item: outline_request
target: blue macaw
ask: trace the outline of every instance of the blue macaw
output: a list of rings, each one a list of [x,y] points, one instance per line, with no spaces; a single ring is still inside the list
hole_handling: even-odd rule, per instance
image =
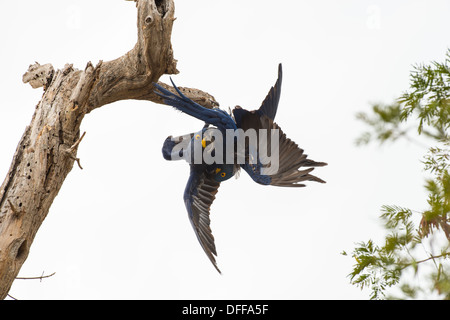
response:
[[[171,79],[172,84],[177,94],[172,93],[159,85],[153,84],[161,92],[154,92],[163,98],[164,103],[205,122],[205,126],[198,132],[178,137],[169,136],[165,141],[162,150],[165,160],[185,159],[190,165],[190,174],[184,194],[184,200],[190,221],[197,237],[204,251],[216,269],[220,273],[214,256],[218,256],[210,226],[210,209],[221,182],[229,179],[237,173],[240,168],[244,169],[255,182],[264,185],[291,187],[304,187],[303,181],[326,182],[310,173],[315,167],[328,165],[326,163],[310,160],[297,145],[285,135],[274,121],[280,97],[282,78],[282,65],[279,64],[277,81],[269,91],[261,106],[258,110],[248,111],[237,105],[230,114],[218,108],[208,109],[198,104],[185,96],[177,87]],[[222,147],[216,140],[215,132],[220,132],[223,137],[227,137],[226,130],[244,130],[252,129],[264,133],[268,146],[271,142],[270,129],[278,129],[278,144],[279,152],[278,167],[276,171],[265,170],[268,165],[263,163],[260,153],[261,145],[257,144],[256,150],[252,150],[249,146],[245,145],[244,150],[233,149],[232,163],[225,162],[226,155],[230,152],[226,147],[228,141],[222,141]],[[195,148],[213,157],[217,152],[222,151],[223,159],[210,164],[203,160],[195,162]],[[238,163],[237,156],[240,151],[244,158],[243,163]],[[308,167],[304,170],[298,170],[302,167]],[[252,151],[256,151],[256,160],[255,155]]]

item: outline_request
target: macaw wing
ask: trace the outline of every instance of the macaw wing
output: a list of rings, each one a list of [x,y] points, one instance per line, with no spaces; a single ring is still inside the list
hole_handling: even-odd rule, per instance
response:
[[[258,136],[258,143],[256,148],[251,146],[246,146],[245,163],[240,166],[250,175],[254,181],[260,184],[289,187],[302,187],[306,186],[300,182],[313,181],[324,183],[326,182],[311,174],[315,167],[328,165],[323,162],[317,162],[308,158],[302,149],[293,141],[286,136],[278,125],[266,116],[260,117],[253,113],[252,120],[245,123],[246,125],[250,125],[258,132],[265,132],[259,129],[266,129],[267,136]],[[272,159],[268,157],[268,150],[271,150],[272,145],[278,149],[278,158]],[[272,130],[276,130],[278,134],[273,136]],[[261,143],[261,138],[265,138],[264,143]],[[244,130],[249,129],[245,125]],[[278,140],[272,142],[272,139]],[[277,163],[272,162],[277,161]]]
[[[278,78],[275,84],[269,91],[262,104],[258,110],[249,111],[238,106],[235,107],[232,112],[237,126],[238,128],[242,128],[246,126],[246,122],[254,120],[254,115],[262,116],[266,116],[272,120],[275,118],[280,98],[281,93],[282,75],[282,66],[280,62],[278,70]]]
[[[210,109],[204,107],[185,96],[178,88],[170,78],[177,95],[159,85],[155,82],[154,85],[160,92],[155,91],[156,94],[163,98],[165,104],[172,106],[178,110],[219,128],[228,129],[236,129],[236,125],[231,116],[224,111],[218,108]]]
[[[221,273],[218,267],[214,256],[217,256],[214,240],[210,226],[210,207],[214,200],[220,184],[212,179],[204,172],[199,172],[191,165],[191,171],[184,195],[184,199],[190,221],[198,240],[209,259],[219,273]]]
[[[260,115],[265,115],[274,121],[276,114],[281,94],[282,74],[282,65],[280,62],[278,69],[278,78],[275,84],[269,91],[265,99],[262,103],[261,107],[257,110]]]

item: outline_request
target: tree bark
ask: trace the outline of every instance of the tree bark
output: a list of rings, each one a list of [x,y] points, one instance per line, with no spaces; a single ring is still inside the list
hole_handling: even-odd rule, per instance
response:
[[[55,71],[52,65],[32,65],[22,79],[34,88],[44,87],[44,92],[41,100],[37,105],[30,124],[26,129],[17,147],[8,173],[0,189],[0,299],[5,298],[28,255],[31,245],[38,230],[46,216],[66,177],[76,161],[81,168],[80,162],[76,155],[79,144],[84,135],[80,135],[80,126],[84,116],[93,110],[115,101],[127,99],[147,100],[158,103],[162,103],[161,99],[154,93],[153,83],[158,81],[163,74],[178,74],[171,44],[171,35],[174,18],[174,0],[136,0],[137,12],[138,42],[129,52],[115,60],[107,62],[100,61],[95,67],[89,62],[84,70],[79,70],[68,64],[61,70]],[[189,97],[203,106],[211,108],[218,104],[212,96],[198,89],[179,88]],[[168,85],[159,83],[163,86],[169,89]]]

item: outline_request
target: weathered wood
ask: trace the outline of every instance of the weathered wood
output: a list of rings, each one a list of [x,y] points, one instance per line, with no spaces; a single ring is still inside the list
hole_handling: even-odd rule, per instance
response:
[[[27,257],[32,242],[54,199],[58,193],[65,178],[72,168],[74,161],[63,151],[70,147],[78,138],[81,119],[77,119],[78,112],[69,107],[71,88],[75,87],[82,73],[73,69],[68,65],[65,69],[57,71],[42,99],[37,106],[30,125],[26,129],[17,148],[9,171],[0,192],[0,298],[5,298],[13,281]]]
[[[45,90],[48,85],[48,80],[51,79],[54,73],[54,69],[51,64],[47,64],[42,66],[37,62],[33,65],[30,65],[28,72],[24,74],[22,79],[24,83],[28,83],[34,88],[44,87]]]
[[[61,70],[55,71],[50,64],[43,65],[33,64],[23,77],[23,81],[30,84],[33,88],[44,87],[44,94],[36,108],[30,124],[26,129],[17,147],[8,173],[0,189],[0,298],[4,299],[27,256],[37,231],[45,218],[66,177],[73,167],[75,160],[80,166],[76,153],[80,140],[80,125],[85,115],[95,109],[115,101],[126,99],[148,100],[158,103],[162,102],[158,96],[153,93],[153,83],[158,81],[162,74],[173,74],[178,72],[171,45],[171,34],[174,17],[174,0],[137,0],[138,40],[134,48],[118,59],[107,62],[101,62],[95,67],[89,62],[84,70],[79,70],[68,64]],[[197,89],[181,88],[186,95],[206,107],[214,107],[218,104],[211,95]]]

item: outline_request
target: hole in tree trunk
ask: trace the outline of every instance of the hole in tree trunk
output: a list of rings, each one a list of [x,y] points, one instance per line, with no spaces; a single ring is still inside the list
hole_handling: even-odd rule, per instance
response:
[[[24,240],[18,249],[16,256],[16,260],[22,260],[26,258],[28,249],[27,246],[27,242],[28,241]]]
[[[158,12],[164,17],[165,14],[167,10],[166,5],[166,1],[164,0],[155,0],[155,2]]]

